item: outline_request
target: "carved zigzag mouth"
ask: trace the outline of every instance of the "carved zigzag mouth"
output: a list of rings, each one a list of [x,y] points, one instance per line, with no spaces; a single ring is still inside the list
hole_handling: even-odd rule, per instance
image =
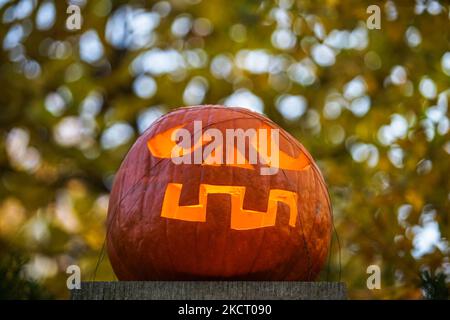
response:
[[[279,201],[289,206],[289,225],[295,228],[298,213],[297,206],[298,196],[296,192],[278,189],[270,189],[267,208],[267,212],[243,209],[246,187],[242,186],[228,186],[220,185],[200,184],[199,191],[199,199],[198,204],[194,205],[180,206],[179,201],[183,185],[178,183],[168,183],[166,188],[161,213],[161,217],[186,221],[197,222],[206,222],[206,213],[208,198],[208,194],[225,194],[230,195],[231,203],[231,223],[230,228],[236,230],[248,230],[261,228],[275,226],[276,219]]]

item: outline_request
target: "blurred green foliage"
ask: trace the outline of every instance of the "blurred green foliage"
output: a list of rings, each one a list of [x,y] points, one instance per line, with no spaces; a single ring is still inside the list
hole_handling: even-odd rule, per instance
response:
[[[5,244],[0,242],[0,247],[2,251],[0,254],[0,300],[12,300],[35,299],[50,299],[54,298],[48,291],[47,289],[42,287],[35,281],[27,279],[23,276],[24,271],[24,267],[28,261],[28,258],[21,253],[16,251],[12,251],[9,249],[5,249]]]
[[[424,291],[424,297],[427,299],[441,300],[448,299],[449,295],[448,290],[446,283],[446,275],[443,273],[439,273],[433,276],[429,271],[421,271],[421,278],[422,288]]]
[[[247,106],[264,113],[294,135],[309,150],[320,166],[329,186],[334,208],[334,219],[341,246],[335,240],[329,262],[330,280],[338,281],[340,272],[352,298],[422,298],[420,276],[424,269],[443,274],[444,285],[448,286],[450,269],[449,253],[450,149],[448,107],[450,92],[450,7],[447,1],[345,1],[329,0],[229,1],[225,0],[117,1],[71,1],[81,8],[82,24],[80,31],[65,28],[67,17],[67,1],[0,0],[0,6],[0,60],[0,237],[9,244],[2,247],[0,279],[9,279],[0,294],[10,298],[40,297],[31,281],[37,281],[59,298],[67,297],[65,269],[73,263],[81,267],[83,280],[91,280],[100,255],[105,234],[104,225],[110,188],[116,171],[135,138],[159,115],[183,105],[221,103]],[[382,290],[368,290],[366,268],[372,264],[380,265],[382,272]],[[381,29],[367,30],[367,6],[377,4],[381,10]],[[107,259],[102,259],[96,274],[96,280],[115,280]],[[16,251],[31,258],[24,265],[6,258]]]

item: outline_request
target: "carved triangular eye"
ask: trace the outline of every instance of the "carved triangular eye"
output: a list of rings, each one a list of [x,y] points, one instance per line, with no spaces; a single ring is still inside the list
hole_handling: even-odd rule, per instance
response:
[[[278,153],[278,165],[271,163],[270,158],[263,161],[270,167],[276,167],[283,170],[289,170],[300,171],[305,169],[310,166],[310,161],[304,152],[300,151],[297,157],[291,156],[285,152],[281,150],[279,145],[276,145],[275,148]],[[261,144],[258,146],[255,144],[264,139],[267,141],[267,146],[265,147],[267,150],[271,150],[271,143],[276,143],[276,141],[270,138],[271,130],[274,130],[269,125],[263,124],[262,128],[266,131],[258,130],[258,142],[256,139],[252,140],[252,145],[258,152],[260,157],[264,157],[267,152],[266,150],[260,150]],[[261,137],[260,134],[266,134],[268,137]]]
[[[203,143],[201,138],[193,145],[195,146],[190,147],[190,141],[188,148],[184,148],[177,143],[176,140],[177,133],[185,127],[185,124],[176,126],[156,135],[152,138],[147,141],[147,146],[153,156],[159,158],[164,158],[169,159],[173,157],[174,151],[178,151],[178,156],[183,156],[191,153],[197,148],[201,147]]]

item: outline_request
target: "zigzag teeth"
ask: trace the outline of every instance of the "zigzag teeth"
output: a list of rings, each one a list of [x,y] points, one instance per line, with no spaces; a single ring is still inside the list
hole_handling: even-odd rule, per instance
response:
[[[231,196],[231,229],[240,230],[247,230],[267,227],[275,225],[278,206],[278,202],[283,202],[289,206],[290,212],[289,225],[295,228],[298,211],[297,208],[297,201],[298,197],[297,193],[285,190],[277,189],[270,190],[268,204],[266,212],[243,209],[243,205],[246,187],[240,186],[224,186],[218,185],[200,184],[199,193],[199,204],[187,206],[180,206],[179,201],[183,184],[169,183],[166,189],[161,212],[161,217],[186,221],[197,222],[206,222],[206,213],[208,194],[227,194]]]

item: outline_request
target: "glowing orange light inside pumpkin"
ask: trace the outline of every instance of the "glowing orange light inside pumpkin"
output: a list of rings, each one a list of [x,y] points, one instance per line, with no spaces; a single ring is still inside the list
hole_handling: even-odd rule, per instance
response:
[[[216,185],[200,184],[199,195],[199,205],[179,206],[179,201],[182,189],[182,184],[169,183],[166,189],[162,207],[161,217],[196,222],[206,222],[206,211],[208,194],[227,194],[231,196],[231,229],[240,230],[246,230],[274,226],[276,220],[278,201],[288,205],[290,212],[289,225],[295,227],[298,212],[297,209],[297,193],[288,191],[276,189],[270,189],[267,212],[243,209],[243,205],[246,187],[240,186],[222,186]]]
[[[176,134],[178,130],[182,129],[186,125],[179,125],[156,135],[147,142],[147,146],[149,150],[154,157],[168,159],[173,158],[174,153],[181,157],[192,153],[197,149],[208,143],[209,137],[205,139],[199,139],[191,148],[183,148],[176,143],[173,138]],[[298,171],[303,170],[309,167],[310,162],[304,153],[300,153],[297,157],[293,157],[279,149],[278,144],[276,147],[278,151],[278,164],[271,163],[269,157],[265,162],[270,167],[275,167],[284,170],[291,170]],[[237,160],[244,155],[236,148],[234,148],[234,161],[227,162],[226,165],[234,166],[249,169],[254,169],[248,161],[241,162]],[[256,131],[256,135],[250,140],[250,144],[260,155],[260,156],[266,152],[261,153],[261,146],[258,146],[258,141],[261,141],[259,136],[262,131]],[[214,149],[203,162],[202,165],[219,165],[210,159],[214,156]],[[272,128],[264,124],[262,128],[267,132],[269,138]],[[271,151],[271,139],[266,137],[267,144],[264,148]]]

